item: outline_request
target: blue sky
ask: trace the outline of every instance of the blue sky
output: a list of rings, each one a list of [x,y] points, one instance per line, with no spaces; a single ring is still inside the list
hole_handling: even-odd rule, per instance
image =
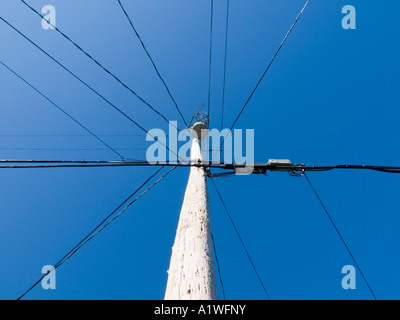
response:
[[[236,126],[243,129],[255,129],[255,162],[266,162],[271,158],[287,158],[293,162],[320,165],[350,164],[399,165],[398,94],[399,54],[397,16],[400,6],[396,1],[351,0],[323,1],[312,0]],[[356,290],[343,290],[341,268],[353,262],[305,179],[291,177],[285,173],[271,173],[267,176],[235,176],[215,180],[265,285],[272,299],[369,299],[373,297],[358,273]],[[156,168],[128,168],[1,170],[0,277],[0,299],[15,299],[40,277],[43,265],[54,264],[152,173]],[[178,168],[57,270],[57,290],[43,290],[39,285],[25,297],[31,299],[163,299],[170,256],[189,170]],[[400,299],[400,276],[398,175],[364,171],[332,171],[308,174],[351,250],[378,299]],[[124,5],[186,117],[190,119],[198,106],[207,103],[210,12],[210,1],[180,0],[125,1]],[[29,4],[39,11],[44,5],[53,4],[57,11],[57,26],[170,119],[179,120],[179,116],[116,1],[55,1],[29,0]],[[116,159],[113,154],[6,69],[0,65],[0,159]],[[148,145],[142,132],[0,20],[0,59],[128,158],[144,159]],[[304,3],[300,0],[231,0],[224,125],[231,125]],[[40,19],[18,0],[3,0],[0,16],[7,20],[148,129],[156,128],[167,129],[166,123],[56,32],[42,29]],[[212,227],[227,299],[265,299],[265,295],[211,184],[209,190]],[[214,1],[213,65],[211,100],[211,126],[219,126],[221,114],[226,1]],[[342,30],[342,6],[353,4],[357,11],[357,30]]]

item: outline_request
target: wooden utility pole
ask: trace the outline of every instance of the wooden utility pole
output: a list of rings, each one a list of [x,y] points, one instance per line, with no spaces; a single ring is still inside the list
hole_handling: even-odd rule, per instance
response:
[[[202,167],[197,167],[193,166],[190,170],[190,174],[180,215],[175,241],[172,250],[172,254],[170,262],[170,267],[168,271],[168,281],[165,296],[165,300],[211,300],[218,299],[215,272],[213,253],[213,247],[210,224],[207,184],[206,183],[206,170]],[[194,138],[192,142],[191,153],[191,161],[197,163],[202,160],[200,145],[199,140]]]

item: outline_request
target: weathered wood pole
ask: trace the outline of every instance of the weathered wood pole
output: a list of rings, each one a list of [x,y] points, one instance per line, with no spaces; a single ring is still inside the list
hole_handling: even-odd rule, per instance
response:
[[[192,166],[190,170],[190,174],[181,211],[170,263],[170,267],[168,271],[168,281],[165,296],[165,300],[211,300],[218,299],[216,282],[212,240],[210,222],[207,185],[206,182],[206,170],[202,167],[196,167]],[[194,162],[202,161],[202,157],[199,140],[194,138],[192,142],[191,155],[191,161]]]

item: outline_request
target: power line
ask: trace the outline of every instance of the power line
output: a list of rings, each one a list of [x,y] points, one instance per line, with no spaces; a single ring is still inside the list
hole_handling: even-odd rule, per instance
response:
[[[224,63],[224,67],[223,86],[222,103],[221,122],[221,131],[223,128],[224,113],[225,103],[226,81],[227,58],[228,40],[228,32],[229,20],[229,16],[230,0],[227,0],[226,18],[225,35],[225,44]]]
[[[249,102],[253,96],[255,92],[261,83],[263,79],[269,70],[271,66],[290,34],[308,4],[309,0],[307,0],[307,1],[302,9],[298,15],[281,43],[278,48],[268,65],[258,82],[248,98],[232,125],[230,129],[231,131],[247,106]]]
[[[137,122],[130,117],[115,105],[106,98],[87,83],[66,67],[60,62],[50,55],[50,54],[40,47],[34,42],[3,18],[1,16],[0,19],[33,45],[47,56],[61,67],[71,75],[83,84],[89,89],[121,114],[130,121],[147,134],[164,146],[167,150],[172,151],[155,137],[152,135],[143,127]],[[179,159],[179,155],[175,154]]]
[[[213,245],[213,249],[216,263],[219,277],[220,282],[223,295],[223,299],[226,300],[225,291],[221,273],[220,266],[216,249],[216,247],[213,235],[211,234]]]
[[[364,275],[361,270],[355,258],[351,252],[343,237],[334,222],[332,218],[321,199],[316,190],[312,184],[310,180],[306,174],[304,174],[305,177],[310,186],[320,203],[328,217],[330,221],[340,238],[346,249],[351,257],[353,261],[360,273],[366,284],[374,299],[377,300],[377,299],[373,291]]]
[[[369,170],[390,173],[400,173],[400,167],[390,166],[353,165],[319,166],[297,165],[284,165],[264,163],[247,164],[227,163],[223,163],[208,161],[196,162],[184,161],[186,162],[165,161],[157,163],[150,163],[145,160],[124,161],[92,160],[32,160],[10,159],[0,159],[0,169],[23,168],[49,168],[72,167],[110,167],[145,166],[159,166],[196,167],[211,168],[225,170],[234,170],[234,171],[223,173],[223,175],[228,174],[236,174],[235,170],[247,167],[253,167],[253,172],[250,174],[261,174],[265,175],[267,171],[276,172],[287,172],[296,175],[304,175],[304,173],[309,171],[314,172],[321,172],[339,169],[348,170]],[[214,177],[222,175],[217,173],[209,176]]]
[[[101,163],[97,164],[68,164],[34,165],[0,165],[0,169],[38,169],[61,168],[92,168],[109,167],[107,168],[116,167],[134,167],[153,166],[184,167],[198,166],[200,165],[192,164],[151,164],[147,163],[125,162],[126,163],[104,164]]]
[[[0,147],[0,150],[7,150],[28,151],[101,151],[108,150],[108,148],[45,148],[25,147]],[[123,150],[146,150],[146,148],[116,148],[114,149]],[[123,155],[122,157],[121,155],[121,159],[124,159]]]
[[[268,293],[258,272],[243,241],[237,228],[234,222],[220,193],[212,177],[211,176],[211,180],[214,186],[220,200],[222,204],[235,231],[241,243],[250,262],[253,268],[254,272],[255,272],[260,283],[268,299],[270,300],[269,294]]]
[[[27,138],[25,137],[34,138],[45,138],[64,137],[72,138],[81,137],[91,137],[91,135],[77,134],[0,134],[0,137],[13,138]],[[142,134],[97,134],[97,136],[102,137],[142,137],[140,138],[146,137]]]
[[[364,170],[370,170],[389,173],[400,173],[400,167],[396,166],[385,166],[363,165],[346,165],[324,166],[313,166],[299,165],[295,165],[292,171],[295,171],[299,172],[304,171],[329,171],[337,169],[341,169]]]
[[[52,27],[55,30],[71,43],[78,49],[94,62],[107,73],[111,76],[119,83],[128,90],[134,95],[143,103],[153,111],[156,113],[168,123],[169,123],[169,121],[166,117],[153,107],[150,103],[145,100],[126,84],[117,77],[116,75],[106,68],[98,61],[97,60],[74,41],[54,25],[49,21],[48,22]],[[20,1],[24,4],[35,13],[42,18],[46,20],[44,16],[36,10],[23,0]]]
[[[152,166],[156,167],[160,166],[173,167],[212,167],[212,164],[203,164],[194,162],[182,163],[171,162],[157,163],[150,163],[146,161],[141,160],[125,161],[100,161],[72,160],[0,160],[0,169],[27,169],[60,168],[82,168],[89,167],[93,168],[98,167],[143,167]]]
[[[211,4],[210,23],[210,41],[209,64],[209,68],[208,87],[208,112],[207,110],[208,123],[210,120],[210,114],[211,94],[211,84],[212,64],[212,45],[213,25],[213,18],[214,2],[215,1],[211,0]]]
[[[122,4],[120,0],[118,0],[118,2],[121,8],[128,20],[135,34],[139,40],[143,48],[151,62],[159,78],[162,82],[168,94],[173,102],[175,106],[186,126],[188,126],[188,124],[185,119],[181,111],[171,93],[165,81],[161,75],[155,63],[147,49],[139,34],[134,26],[132,21],[129,16]]]
[[[88,165],[80,164],[66,164],[44,165],[18,165],[0,166],[0,169],[34,169],[55,168],[87,168],[92,167],[90,168],[103,167],[133,167],[146,166],[150,166],[150,164],[146,163],[148,164],[133,163],[125,162],[127,163],[107,164],[86,164]],[[157,166],[161,166],[161,164],[157,164],[159,165],[154,165]],[[173,166],[171,165],[166,165],[169,166]],[[188,166],[190,165],[186,165],[184,166]]]
[[[105,218],[84,238],[73,248],[62,258],[59,261],[55,266],[56,267],[57,267],[63,263],[68,257],[71,253],[75,252],[75,250],[79,247],[90,237],[105,223],[106,223],[109,218],[126,203],[142,188],[155,176],[164,168],[160,167],[148,178],[127,198],[116,208]]]
[[[49,272],[38,279],[32,286],[16,299],[19,300],[25,296],[29,292],[39,283],[51,272],[56,269],[60,266],[70,258],[83,246],[89,241],[93,238],[118,217],[124,212],[135,202],[148,192],[152,188],[159,183],[162,179],[177,167],[174,167],[168,171],[138,196],[126,205],[120,212],[107,222],[106,221],[118,210],[127,202],[149,181],[163,168],[161,167],[154,173],[139,187],[125,200],[94,229],[57,263],[52,270],[48,271]]]
[[[123,159],[125,158],[117,151],[108,144],[98,136],[95,134],[80,122],[73,117],[68,113],[49,98],[35,87],[26,80],[12,69],[0,60],[0,64],[2,65],[16,76],[35,91],[49,102],[55,107],[67,116],[86,131],[92,136],[94,137],[103,144],[109,149],[119,156],[122,160]],[[0,148],[3,149],[5,148]]]
[[[294,27],[305,9],[307,7],[309,0],[307,0],[305,4],[296,18],[294,22],[285,36],[268,65],[258,82],[243,106],[230,128],[231,132],[233,128],[246,108],[248,104],[251,99],[264,78],[281,49],[284,44],[289,36]],[[220,148],[221,149],[227,136],[228,135],[224,136],[221,143]]]
[[[71,75],[83,84],[98,96],[110,105],[133,123],[143,131],[147,133],[148,133],[146,129],[139,125],[136,121],[131,118],[125,113],[117,107],[102,95],[74,73],[71,71],[60,62],[50,55],[50,54],[40,47],[20,31],[17,29],[7,21],[4,18],[0,17],[0,19],[23,37],[33,45],[47,56],[61,67]]]

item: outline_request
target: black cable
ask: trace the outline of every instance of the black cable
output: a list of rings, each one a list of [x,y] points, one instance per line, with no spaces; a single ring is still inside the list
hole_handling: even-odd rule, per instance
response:
[[[117,164],[149,166],[161,166],[165,165],[170,166],[189,166],[206,167],[213,166],[212,162],[197,163],[199,162],[187,163],[177,163],[172,161],[170,162],[167,161],[153,164],[148,162],[147,160],[142,160],[125,158],[128,160],[127,161],[123,160],[37,160],[15,159],[0,159],[0,164],[5,163],[18,163],[27,164],[25,163],[33,164],[42,163],[51,164],[83,164],[81,165],[90,164]]]
[[[296,166],[294,167],[301,169],[299,170],[312,171],[328,171],[338,169],[359,169],[372,170],[381,172],[394,173],[400,173],[400,167],[392,166],[383,166],[361,165],[337,165],[335,166]]]
[[[26,164],[24,163],[35,164],[39,163],[42,164],[44,163],[49,164],[123,164],[144,165],[153,165],[146,162],[148,161],[142,160],[125,161],[109,160],[32,160],[10,159],[0,159],[0,163],[21,163]],[[159,164],[162,165],[164,164]]]
[[[49,21],[48,22],[52,27],[55,30],[59,33],[66,39],[70,42],[78,49],[94,62],[107,73],[111,76],[119,83],[123,86],[139,99],[139,100],[156,113],[161,117],[169,124],[169,120],[149,103],[136,93],[136,92],[123,82],[114,74],[109,70],[106,68],[99,62],[91,56],[88,52],[83,49],[75,42],[64,33],[61,31],[54,25]],[[45,19],[45,17],[40,13],[23,0],[20,1],[24,4],[35,13],[43,19]]]
[[[260,283],[268,299],[270,300],[270,297],[257,270],[244,243],[236,226],[231,216],[223,199],[212,177],[210,177],[215,189],[222,204],[235,231],[241,243],[250,262],[253,268],[254,272],[255,272]]]
[[[99,160],[32,160],[10,159],[0,159],[0,168],[34,168],[67,167],[96,167],[106,166],[110,167],[117,166],[167,166],[190,167],[194,166],[199,167],[229,170],[246,167],[244,164],[226,163],[212,162],[212,161],[176,163],[167,161],[154,164],[144,160],[115,161]],[[266,174],[267,171],[276,171],[294,173],[298,173],[297,176],[302,176],[306,171],[319,172],[330,171],[336,169],[348,169],[371,170],[380,172],[395,173],[400,173],[400,167],[388,166],[353,165],[323,166],[292,165],[282,166],[271,164],[246,164],[253,167],[253,174]],[[235,174],[234,170],[228,172],[211,174],[211,176],[216,177]]]
[[[169,163],[170,162],[163,163],[151,164],[146,161],[132,161],[134,162],[126,161],[116,162],[98,161],[100,162],[92,161],[94,162],[86,161],[71,161],[47,162],[45,161],[41,163],[40,161],[36,162],[32,162],[32,164],[28,165],[24,164],[22,165],[17,163],[29,163],[29,161],[21,162],[15,161],[11,161],[18,164],[13,165],[0,165],[0,169],[32,169],[55,168],[85,168],[108,167],[134,167],[153,166],[184,167],[205,167],[209,168],[214,166],[210,164],[205,164],[189,163],[185,164],[173,162]],[[12,163],[8,162],[0,161],[0,163]]]
[[[91,135],[77,134],[0,134],[0,137],[14,138],[18,138],[22,137],[27,138],[25,137],[33,138],[31,137],[40,138],[63,137],[73,138],[80,137],[88,137]],[[141,134],[98,134],[99,137],[131,137],[129,138],[138,137],[146,137]]]
[[[225,45],[224,62],[224,66],[223,85],[222,104],[221,121],[221,131],[223,128],[224,113],[225,103],[226,81],[227,58],[228,38],[229,16],[230,0],[227,0],[226,18],[225,35]]]
[[[61,67],[71,75],[83,84],[93,92],[119,112],[133,123],[143,131],[146,133],[148,133],[146,129],[145,129],[121,110],[112,103],[97,91],[80,78],[61,63],[53,57],[50,54],[40,47],[20,31],[17,29],[7,21],[4,18],[0,17],[0,19],[23,37],[33,45],[47,56]]]
[[[210,113],[211,93],[211,84],[212,64],[212,45],[213,25],[213,18],[214,2],[215,1],[211,0],[211,8],[210,19],[211,17],[210,26],[210,45],[209,64],[209,68],[208,87],[208,110],[207,112],[208,124],[210,120]]]
[[[231,127],[230,130],[232,130],[236,123],[247,106],[252,97],[257,89],[261,83],[266,74],[269,70],[271,66],[281,49],[300,17],[308,4],[309,0],[307,0],[304,6],[296,18],[294,22],[287,33],[285,37],[278,48],[268,65],[258,82],[248,98]]]
[[[86,236],[74,247],[62,258],[57,262],[58,263],[54,266],[57,267],[62,264],[69,255],[73,252],[84,242],[98,230],[110,217],[126,203],[142,188],[156,175],[163,169],[163,167],[159,167],[153,174],[142,183],[139,187],[135,189],[133,193],[127,198],[116,208],[105,218]]]
[[[166,145],[161,142],[155,137],[148,132],[147,130],[134,120],[125,113],[115,105],[102,95],[88,84],[74,73],[71,71],[60,62],[50,55],[50,54],[40,47],[34,42],[3,18],[1,16],[0,19],[28,41],[47,56],[61,67],[71,75],[83,84],[93,92],[121,114],[129,120],[139,128],[154,139],[168,149],[166,150],[172,151]],[[176,153],[177,157],[181,159]]]
[[[318,194],[307,175],[308,174],[304,174],[304,175],[310,186],[320,203],[328,217],[330,221],[340,238],[342,242],[347,250],[353,261],[359,271],[374,299],[377,300],[377,299],[373,291],[364,275],[361,270],[355,258],[351,252],[343,237],[334,222],[332,218],[321,199]]]
[[[226,300],[225,291],[221,273],[220,266],[216,249],[214,238],[212,234],[211,235],[213,244],[213,248],[215,259],[217,266],[218,273],[220,282],[223,295],[223,299]]]
[[[147,166],[151,166],[151,164],[144,164],[132,163],[126,162],[128,163],[114,164],[90,164],[86,165],[82,164],[81,165],[77,164],[71,164],[49,165],[17,165],[13,166],[9,165],[5,166],[0,166],[0,169],[34,169],[55,168],[87,168],[92,167],[90,168],[101,167],[128,167]],[[160,166],[163,164],[157,164],[153,166]],[[175,166],[173,165],[167,165],[170,166]]]
[[[28,151],[100,151],[109,150],[106,148],[38,148],[32,147],[34,148],[24,147],[0,147],[0,150],[14,150],[23,151],[21,150]],[[117,148],[115,149],[122,150],[146,150],[146,148]],[[122,159],[126,158],[121,156],[121,160]]]
[[[63,109],[50,99],[26,80],[18,74],[8,66],[0,60],[0,64],[4,66],[6,68],[16,76],[30,87],[49,102],[55,107],[62,112],[81,127],[89,133],[108,148],[116,154],[122,159],[124,159],[124,157],[117,151],[109,145],[107,143],[81,123],[73,117]],[[5,148],[0,148],[3,149]]]
[[[281,49],[300,17],[308,4],[309,0],[307,0],[305,4],[287,33],[277,50],[272,58],[269,63],[255,87],[246,101],[244,105],[236,118],[230,128],[231,132],[233,128],[237,122],[253,96],[255,92],[261,83],[263,79],[269,70],[271,66]],[[225,138],[228,136],[226,135],[223,139],[220,146],[220,152],[225,140]]]
[[[155,63],[147,49],[139,34],[134,26],[132,21],[129,16],[122,4],[120,0],[118,0],[118,2],[121,8],[128,20],[136,36],[139,40],[143,48],[151,62],[159,78],[162,82],[167,92],[174,104],[176,108],[184,122],[187,127],[188,125],[181,111],[171,93],[170,90],[167,85],[160,73]]]
[[[80,248],[93,238],[113,221],[121,215],[125,211],[135,202],[148,192],[152,188],[157,184],[167,175],[177,167],[173,167],[160,178],[150,186],[137,197],[130,202],[130,203],[126,205],[124,209],[122,210],[100,228],[99,227],[100,225],[91,231],[91,232],[54,266],[52,270],[48,271],[48,273],[44,275],[38,280],[27,290],[21,295],[16,299],[19,300],[22,298],[47,276],[51,272],[56,269],[75,254]],[[157,173],[162,168],[160,168],[138,188],[120,205],[105,219],[101,222],[103,223],[113,214],[120,208],[128,201]]]

